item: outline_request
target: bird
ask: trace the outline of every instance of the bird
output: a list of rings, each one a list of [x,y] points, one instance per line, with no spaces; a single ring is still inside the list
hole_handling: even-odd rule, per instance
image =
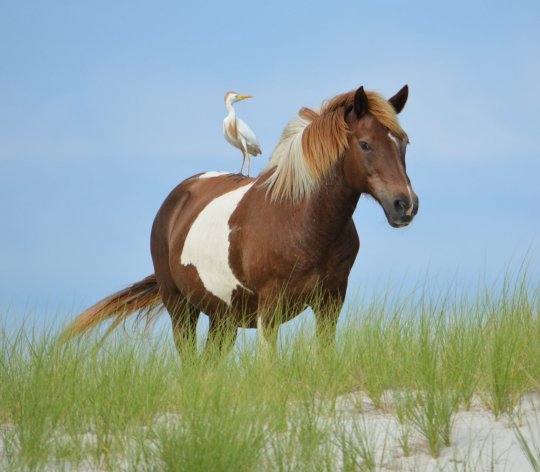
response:
[[[242,174],[246,158],[248,159],[248,164],[247,175],[249,178],[250,166],[250,155],[256,156],[261,154],[261,148],[256,136],[246,123],[237,117],[233,104],[237,102],[249,98],[253,97],[249,95],[240,95],[234,92],[228,92],[225,96],[224,100],[228,113],[223,122],[223,133],[226,140],[235,147],[241,150],[243,157],[242,166],[240,172]]]

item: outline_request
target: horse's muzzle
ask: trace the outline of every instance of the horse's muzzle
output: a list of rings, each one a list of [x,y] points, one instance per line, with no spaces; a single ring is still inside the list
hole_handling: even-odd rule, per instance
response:
[[[412,196],[405,195],[401,195],[396,198],[389,204],[382,205],[388,221],[391,226],[397,228],[406,226],[411,222],[418,211],[419,205],[419,200],[416,194],[412,193]]]

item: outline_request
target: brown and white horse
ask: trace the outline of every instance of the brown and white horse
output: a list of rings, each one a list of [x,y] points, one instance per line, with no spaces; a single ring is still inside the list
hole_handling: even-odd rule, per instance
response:
[[[209,172],[190,177],[175,188],[165,200],[156,216],[151,232],[151,251],[156,273],[106,298],[81,314],[66,331],[68,335],[80,334],[102,320],[114,318],[111,329],[133,312],[151,314],[165,306],[171,316],[175,341],[179,349],[194,342],[197,321],[201,311],[210,316],[209,341],[218,340],[224,332],[234,335],[237,327],[258,327],[270,338],[277,332],[276,303],[280,302],[280,322],[286,322],[310,305],[314,308],[318,327],[325,326],[333,334],[347,288],[348,277],[359,248],[359,239],[352,217],[361,193],[369,194],[381,204],[391,227],[408,226],[418,211],[418,199],[406,174],[405,155],[408,139],[398,122],[397,115],[407,102],[408,90],[407,85],[389,100],[362,88],[339,95],[325,102],[319,110],[303,109],[285,128],[265,170],[255,179],[238,174]]]

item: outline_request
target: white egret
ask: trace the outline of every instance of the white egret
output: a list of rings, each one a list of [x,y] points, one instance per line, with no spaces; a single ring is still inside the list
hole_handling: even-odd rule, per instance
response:
[[[260,145],[255,135],[246,123],[237,117],[233,105],[234,103],[252,97],[248,95],[240,95],[234,92],[228,92],[224,99],[225,105],[229,113],[223,122],[223,133],[226,140],[235,147],[241,150],[243,157],[242,167],[239,173],[242,173],[246,158],[248,159],[248,167],[247,174],[249,178],[250,166],[250,155],[256,156],[261,154]]]

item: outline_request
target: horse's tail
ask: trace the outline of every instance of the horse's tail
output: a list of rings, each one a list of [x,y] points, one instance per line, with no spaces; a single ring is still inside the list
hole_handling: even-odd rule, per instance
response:
[[[159,291],[155,275],[154,273],[122,290],[115,293],[105,298],[89,308],[79,315],[65,330],[61,335],[61,339],[67,340],[84,333],[91,329],[101,322],[111,318],[115,318],[103,337],[107,336],[110,332],[131,315],[138,312],[138,317],[150,320],[163,309],[163,303]]]

